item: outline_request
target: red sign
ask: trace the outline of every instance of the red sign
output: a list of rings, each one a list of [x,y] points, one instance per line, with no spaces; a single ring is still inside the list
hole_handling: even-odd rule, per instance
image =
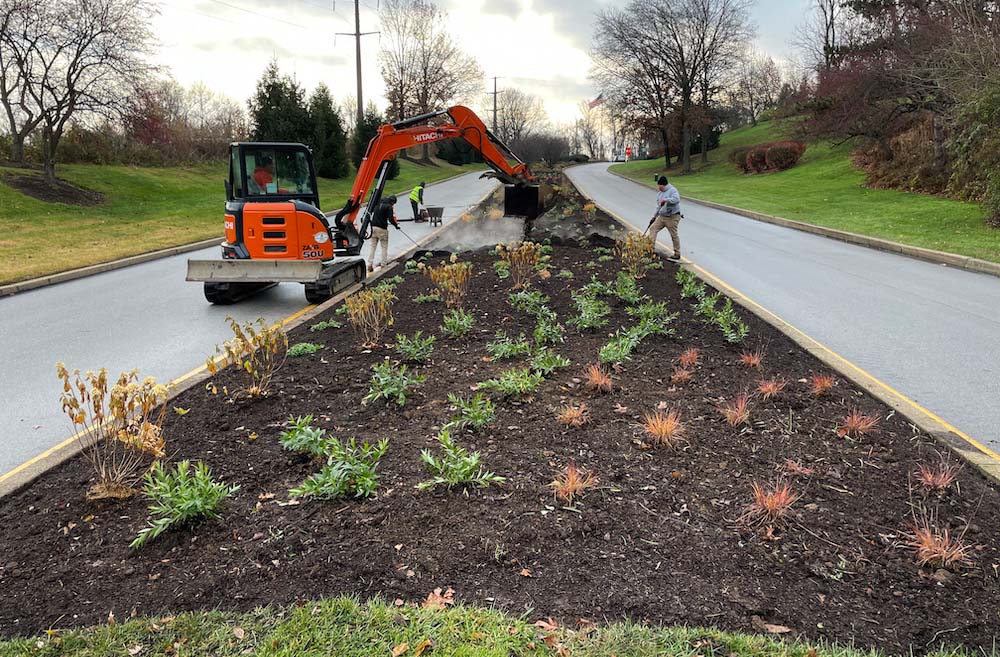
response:
[[[632,148],[630,147],[626,147],[626,156],[631,156],[632,154]]]

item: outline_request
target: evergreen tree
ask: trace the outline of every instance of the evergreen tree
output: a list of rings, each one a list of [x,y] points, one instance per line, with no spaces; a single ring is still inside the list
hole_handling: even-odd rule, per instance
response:
[[[248,102],[250,117],[253,127],[253,140],[258,141],[299,142],[308,143],[312,141],[313,131],[308,109],[305,103],[305,92],[292,77],[281,75],[276,61],[272,59],[257,84],[256,91]]]
[[[327,178],[342,178],[347,176],[349,171],[346,148],[346,137],[340,115],[334,105],[333,99],[327,86],[321,83],[315,90],[309,100],[309,115],[312,124],[313,134],[309,144],[313,151],[318,175]]]
[[[370,141],[377,133],[379,128],[385,123],[385,119],[372,103],[365,108],[363,121],[357,127],[355,131],[352,146],[352,160],[355,166],[359,168]],[[397,158],[390,161],[388,172],[388,179],[396,179],[399,174],[399,163]]]

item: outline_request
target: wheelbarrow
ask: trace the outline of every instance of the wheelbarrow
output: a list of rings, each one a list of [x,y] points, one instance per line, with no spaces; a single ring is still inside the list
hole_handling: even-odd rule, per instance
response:
[[[431,226],[437,226],[442,224],[443,218],[444,207],[432,206],[426,206],[421,212],[422,218],[429,220]]]

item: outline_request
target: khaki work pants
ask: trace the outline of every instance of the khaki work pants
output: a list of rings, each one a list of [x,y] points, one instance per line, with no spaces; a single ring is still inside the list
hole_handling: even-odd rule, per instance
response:
[[[383,228],[373,227],[370,241],[371,247],[368,262],[369,269],[374,268],[375,264],[376,250],[377,246],[381,243],[381,261],[379,266],[385,266],[388,260],[388,247],[389,237],[388,230]]]
[[[676,257],[680,257],[680,243],[678,229],[681,216],[679,213],[669,216],[657,216],[649,228],[649,235],[655,245],[658,233],[664,228],[667,229],[671,237],[674,254]]]

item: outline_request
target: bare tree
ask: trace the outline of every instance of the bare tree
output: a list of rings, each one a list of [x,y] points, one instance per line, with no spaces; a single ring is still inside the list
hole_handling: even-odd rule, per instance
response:
[[[42,40],[46,38],[51,25],[47,19],[48,9],[28,0],[0,0],[0,102],[3,106],[11,138],[10,159],[19,163],[24,161],[24,143],[28,136],[42,120],[41,114],[31,102],[28,93],[27,76],[33,74],[36,68],[36,51]]]
[[[544,126],[548,120],[542,101],[538,96],[524,92],[515,88],[507,88],[498,94],[497,103],[497,116],[496,121],[498,137],[503,141],[509,144],[514,142]],[[492,97],[483,102],[492,109]]]
[[[48,182],[54,185],[56,156],[59,142],[70,120],[84,116],[125,116],[134,93],[153,71],[147,59],[153,41],[148,23],[154,12],[153,6],[144,0],[43,0],[30,3],[21,10],[23,25],[31,27],[26,41],[11,49],[21,87],[18,91],[20,115],[38,117],[37,125],[41,127],[44,170]]]
[[[806,21],[797,27],[794,39],[794,44],[802,54],[806,64],[812,71],[828,70],[836,66],[839,60],[845,34],[848,28],[847,24],[849,12],[844,8],[842,0],[812,0],[809,16]]]
[[[579,106],[580,110],[580,116],[575,125],[575,133],[580,142],[580,146],[586,149],[591,159],[596,159],[599,153],[600,139],[600,119],[596,110],[586,101],[582,101]]]
[[[773,59],[750,49],[744,54],[735,70],[731,94],[734,103],[742,112],[750,123],[756,126],[762,112],[775,106],[782,90],[783,78],[781,70]]]

